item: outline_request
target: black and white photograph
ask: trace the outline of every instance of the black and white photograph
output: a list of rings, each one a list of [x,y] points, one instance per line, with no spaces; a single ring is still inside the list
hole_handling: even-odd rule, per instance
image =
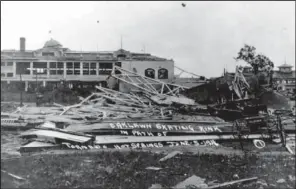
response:
[[[296,107],[295,42],[295,1],[1,1],[1,189],[34,188],[146,189],[296,189],[295,164]]]

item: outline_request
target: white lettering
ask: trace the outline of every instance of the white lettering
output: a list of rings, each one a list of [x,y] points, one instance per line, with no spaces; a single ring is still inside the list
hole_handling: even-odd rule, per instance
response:
[[[189,129],[185,126],[181,126],[182,130],[186,130]]]
[[[141,132],[143,136],[146,136],[146,133],[145,132]]]
[[[155,135],[151,132],[147,132],[147,135],[149,136],[153,136]]]
[[[156,124],[156,128],[159,130],[163,129],[162,128],[160,124]]]
[[[147,127],[143,124],[141,124],[140,127],[141,128],[145,129]]]
[[[214,131],[212,127],[208,127],[207,129],[209,132],[213,132]]]
[[[169,145],[169,147],[173,147],[174,146],[174,142],[167,142]]]
[[[194,127],[193,129],[191,125],[188,126],[189,130],[194,131]]]
[[[166,127],[166,125],[162,125],[163,130],[168,130]]]
[[[127,128],[126,122],[125,124],[124,122],[122,123],[121,124],[123,128]]]
[[[126,123],[128,128],[129,128],[133,129],[134,127],[135,126],[128,124],[130,123]]]
[[[120,130],[121,134],[126,135],[128,135],[128,132],[126,131]]]
[[[123,129],[121,124],[120,123],[116,123],[117,128],[122,129]]]
[[[154,147],[159,148],[158,144],[156,143],[154,143]]]
[[[220,130],[216,125],[214,128],[215,131],[222,132],[222,130]]]
[[[131,143],[131,145],[132,149],[138,148],[137,147],[135,143]]]
[[[158,145],[160,148],[163,147],[163,144],[159,142]]]
[[[150,147],[154,147],[153,144],[150,143],[146,146]]]
[[[64,144],[69,148],[71,148],[70,143],[62,143]]]
[[[199,130],[202,132],[206,133],[206,132],[203,127],[199,126]]]
[[[75,145],[76,148],[82,150],[82,149],[79,145]]]
[[[167,126],[170,131],[174,129],[173,128],[171,125],[169,125]]]
[[[151,124],[148,124],[146,125],[147,129],[152,129],[152,128]]]
[[[199,146],[199,145],[198,141],[193,141],[193,143],[195,146]]]
[[[112,123],[109,124],[112,129],[116,128],[114,127],[116,126]]]
[[[188,141],[183,141],[185,142],[180,142],[180,145],[189,145]]]

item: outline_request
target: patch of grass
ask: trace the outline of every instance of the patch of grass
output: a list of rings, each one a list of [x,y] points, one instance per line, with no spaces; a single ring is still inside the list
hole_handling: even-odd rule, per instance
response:
[[[99,153],[85,153],[54,155],[45,155],[26,157],[9,161],[3,161],[1,164],[2,169],[17,175],[27,178],[29,182],[19,186],[23,188],[96,188],[148,188],[153,184],[158,183],[167,188],[171,187],[191,176],[194,174],[206,179],[206,181],[218,180],[220,183],[232,180],[235,173],[241,178],[268,175],[262,178],[269,184],[275,184],[278,179],[283,178],[287,181],[285,187],[294,186],[296,182],[290,182],[287,177],[290,175],[295,175],[295,158],[290,158],[279,156],[270,157],[266,159],[252,155],[244,157],[234,155],[230,156],[220,155],[204,155],[206,154],[195,155],[189,154],[179,155],[164,162],[158,162],[164,155],[138,151],[122,152],[117,151],[111,152],[107,152],[103,151]],[[163,169],[158,171],[146,170],[148,166],[162,167]],[[1,180],[1,188],[11,188],[11,184]],[[238,186],[241,188],[255,188],[254,184]]]

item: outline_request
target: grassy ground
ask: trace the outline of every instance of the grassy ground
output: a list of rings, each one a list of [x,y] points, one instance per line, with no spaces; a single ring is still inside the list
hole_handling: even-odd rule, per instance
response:
[[[155,153],[130,151],[122,152],[103,152],[98,153],[73,154],[55,155],[46,155],[23,157],[19,159],[7,160],[1,162],[1,169],[25,178],[28,180],[24,182],[17,182],[1,173],[1,188],[82,188],[148,188],[153,184],[158,183],[167,189],[186,179],[194,174],[200,177],[205,178],[207,182],[215,180],[222,182],[233,180],[233,175],[236,174],[241,178],[259,176],[268,183],[268,188],[293,188],[295,185],[295,181],[289,181],[288,175],[295,175],[295,158],[285,156],[259,157],[253,155],[242,157],[234,155],[230,156],[218,155],[195,155],[187,153],[182,155],[179,155],[164,162],[158,162],[164,155]],[[237,188],[259,188],[259,185],[254,182],[248,184],[236,185]],[[148,166],[160,167],[164,169],[158,171],[146,170]],[[285,184],[277,184],[276,181],[282,178],[286,180]]]
[[[1,169],[22,177],[27,181],[17,181],[6,174],[1,172],[1,188],[122,188],[147,188],[156,183],[160,184],[166,188],[169,188],[186,179],[194,174],[198,176],[206,179],[206,183],[217,179],[220,183],[232,180],[235,173],[241,178],[258,176],[268,184],[267,188],[293,188],[295,185],[295,181],[290,181],[289,175],[295,176],[295,157],[288,154],[284,148],[281,148],[277,145],[276,149],[268,145],[265,149],[266,154],[261,153],[257,155],[250,155],[244,156],[239,149],[239,144],[235,144],[238,149],[219,147],[214,148],[206,147],[183,147],[179,146],[175,148],[154,149],[150,152],[125,150],[119,151],[113,150],[81,153],[74,152],[67,154],[62,153],[56,154],[38,154],[34,156],[22,156],[16,151],[20,146],[22,141],[18,138],[18,132],[6,131],[1,131]],[[164,162],[158,162],[163,156],[162,152],[168,153],[175,150],[182,151],[184,154],[175,157]],[[259,184],[255,182],[231,186],[238,188],[260,188]],[[160,167],[164,169],[158,171],[146,170],[148,166]],[[280,179],[285,179],[286,183],[280,184],[275,182]]]

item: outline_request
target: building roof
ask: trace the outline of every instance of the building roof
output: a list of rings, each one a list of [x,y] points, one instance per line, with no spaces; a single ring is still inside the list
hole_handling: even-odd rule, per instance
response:
[[[46,41],[46,43],[45,43],[43,48],[61,48],[62,47],[61,43],[60,43],[57,41],[53,39],[48,40],[50,41]]]
[[[117,50],[113,51],[79,51],[71,50],[67,48],[63,48],[62,44],[57,41],[53,39],[49,39],[51,40],[46,41],[43,47],[39,49],[35,50],[27,50],[23,52],[18,50],[1,50],[1,59],[29,59],[27,58],[33,59],[60,60],[87,60],[91,61],[102,60],[118,60],[116,59],[125,60],[148,61],[166,61],[167,59],[154,56],[150,54],[144,53],[138,53],[132,52],[122,49]],[[48,53],[59,52],[54,54],[56,56],[43,56],[43,52],[50,52]]]
[[[277,67],[280,68],[292,68],[293,66],[286,63],[283,64]]]

